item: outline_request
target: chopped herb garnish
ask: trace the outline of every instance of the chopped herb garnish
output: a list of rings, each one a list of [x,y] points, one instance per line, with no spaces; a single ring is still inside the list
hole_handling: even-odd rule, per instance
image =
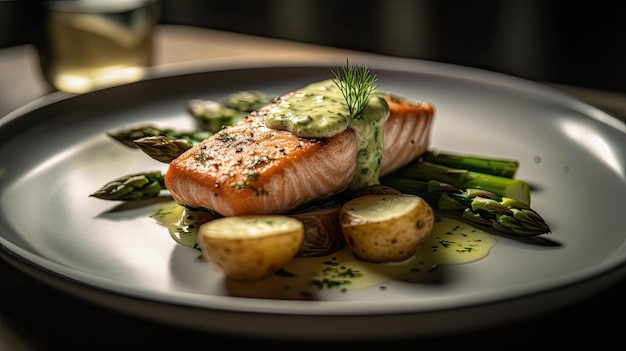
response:
[[[235,137],[226,132],[221,132],[217,134],[216,138],[221,141],[224,142],[231,141],[235,139]]]
[[[234,184],[234,187],[239,190],[246,188],[249,184],[250,183],[244,182],[242,183],[238,183]]]
[[[253,180],[257,180],[259,177],[259,173],[257,172],[251,172],[246,174],[246,178],[255,181]]]
[[[200,151],[194,154],[194,157],[196,161],[202,163],[206,162],[208,158],[206,154],[204,152]]]

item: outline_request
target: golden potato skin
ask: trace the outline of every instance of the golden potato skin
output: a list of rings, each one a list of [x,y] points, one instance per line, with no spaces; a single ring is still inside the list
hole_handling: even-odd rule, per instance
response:
[[[289,230],[283,230],[275,233],[252,236],[243,233],[239,236],[236,232],[227,237],[218,231],[224,228],[214,229],[216,221],[227,220],[235,220],[239,218],[229,217],[202,224],[198,237],[198,241],[204,258],[224,272],[228,278],[236,280],[257,280],[271,275],[291,261],[299,250],[304,238],[304,228],[301,222],[290,218],[290,220],[300,223]]]
[[[340,223],[347,245],[355,256],[366,261],[377,263],[404,261],[414,255],[419,245],[427,239],[431,232],[434,224],[434,213],[431,207],[421,198],[413,195],[401,194],[378,195],[366,195],[352,200],[343,205],[340,214]],[[387,215],[375,217],[366,217],[374,211],[390,211]],[[399,208],[390,205],[396,200],[407,202]]]

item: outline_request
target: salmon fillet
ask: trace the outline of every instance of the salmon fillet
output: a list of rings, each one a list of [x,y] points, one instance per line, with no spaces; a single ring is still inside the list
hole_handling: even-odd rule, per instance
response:
[[[190,149],[171,162],[165,176],[165,185],[176,202],[189,207],[210,209],[224,216],[251,214],[286,213],[312,201],[327,198],[346,190],[349,186],[356,168],[357,139],[355,131],[349,128],[333,137],[325,138],[301,138],[287,131],[266,128],[265,117],[272,106],[271,104],[250,114],[243,120],[224,129]],[[384,95],[390,109],[390,114],[384,126],[383,158],[380,176],[385,175],[403,166],[424,152],[429,147],[430,129],[434,115],[434,108],[430,103],[412,101],[396,96]]]
[[[430,103],[409,100],[401,97],[390,95],[385,95],[385,99],[389,105],[390,111],[390,115],[384,125],[383,161],[380,174],[382,176],[390,173],[402,167],[426,151],[430,143],[430,133],[435,111],[434,106]]]

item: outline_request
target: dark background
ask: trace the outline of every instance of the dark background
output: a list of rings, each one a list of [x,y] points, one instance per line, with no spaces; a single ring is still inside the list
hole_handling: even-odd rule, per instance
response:
[[[616,1],[593,1],[581,2],[546,0],[485,0],[465,1],[443,0],[170,0],[162,0],[161,23],[190,25],[220,30],[307,42],[389,55],[450,63],[496,71],[529,79],[626,93],[626,17]],[[39,18],[38,12],[39,0],[0,0],[0,47],[30,43]]]

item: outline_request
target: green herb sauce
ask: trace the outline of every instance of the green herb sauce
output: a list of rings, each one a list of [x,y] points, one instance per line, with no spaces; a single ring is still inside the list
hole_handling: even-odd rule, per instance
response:
[[[262,298],[301,299],[315,299],[319,294],[335,292],[345,293],[355,289],[376,288],[382,291],[390,289],[388,283],[394,281],[412,282],[423,284],[438,284],[446,281],[448,275],[442,266],[449,265],[469,264],[485,258],[496,243],[496,239],[486,232],[451,217],[439,217],[429,238],[421,244],[414,256],[402,262],[384,263],[370,263],[357,259],[348,248],[344,248],[330,255],[321,257],[296,257],[281,270],[283,274],[275,275],[259,281],[229,281],[229,292],[235,296]]]
[[[214,214],[204,211],[192,211],[174,202],[169,202],[158,207],[157,210],[149,216],[158,223],[168,228],[170,235],[178,244],[194,248],[198,248],[197,239],[199,226],[204,223],[216,218]]]
[[[383,138],[383,126],[389,115],[389,108],[381,93],[376,92],[371,96],[368,104],[361,114],[355,118],[351,118],[346,101],[341,92],[332,79],[311,84],[297,91],[292,95],[278,102],[276,106],[269,111],[265,123],[268,128],[286,130],[300,137],[313,138],[322,138],[331,137],[351,128],[356,131],[358,147],[356,158],[357,168],[349,188],[356,189],[369,185],[379,184],[379,175],[382,162]]]
[[[228,281],[229,291],[232,295],[259,298],[304,299],[312,298],[321,291],[337,290],[341,292],[372,287],[385,288],[387,282],[394,280],[421,283],[437,283],[446,277],[440,273],[439,267],[443,265],[468,264],[485,258],[496,243],[496,239],[488,233],[454,218],[438,216],[432,232],[428,239],[420,245],[414,256],[402,262],[384,263],[370,263],[357,259],[347,247],[327,256],[313,257],[296,257],[276,274],[260,281]],[[178,244],[199,250],[197,242],[198,229],[200,225],[214,218],[207,212],[189,210],[172,202],[161,205],[150,217],[156,222],[168,228],[171,236]]]

